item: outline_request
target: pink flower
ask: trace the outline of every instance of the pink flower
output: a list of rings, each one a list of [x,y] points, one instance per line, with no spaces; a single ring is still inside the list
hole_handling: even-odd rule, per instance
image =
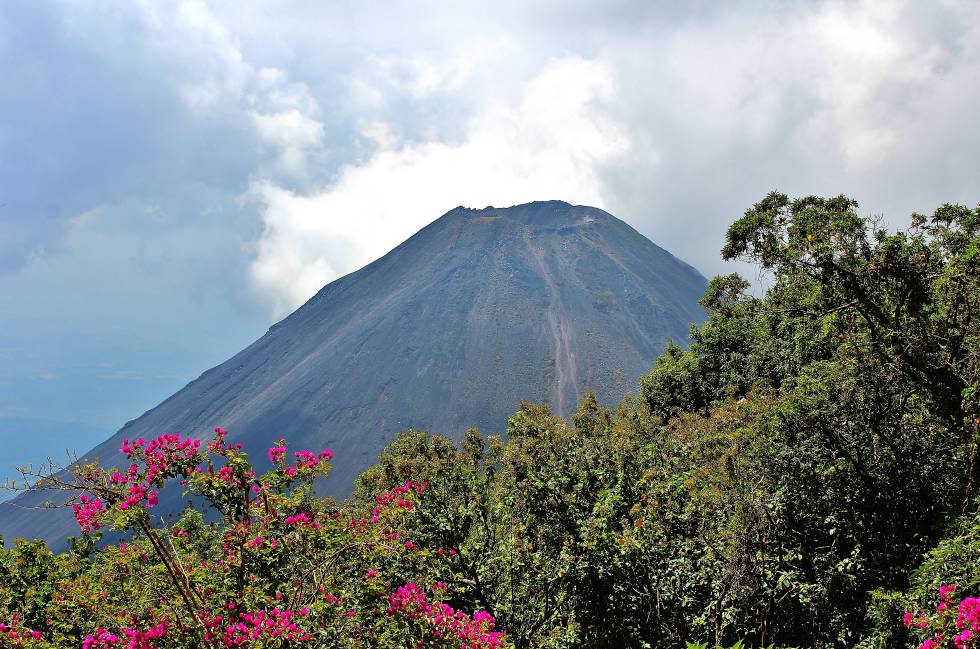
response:
[[[268,457],[271,463],[275,463],[279,462],[285,455],[286,451],[287,450],[285,446],[277,446],[269,449],[268,453]]]
[[[79,504],[72,505],[73,513],[78,524],[83,533],[88,533],[101,527],[98,516],[105,511],[104,503],[98,498],[91,498],[84,494],[79,499]]]
[[[958,586],[954,584],[944,585],[939,588],[939,596],[941,600],[948,601],[950,598],[951,594],[955,592]]]
[[[470,649],[495,649],[503,645],[504,633],[493,631],[495,620],[490,614],[483,611],[475,611],[471,616],[456,610],[442,602],[428,603],[422,589],[414,583],[407,583],[389,595],[388,615],[397,615],[420,621],[430,626],[437,637],[456,637],[463,641],[462,645]]]

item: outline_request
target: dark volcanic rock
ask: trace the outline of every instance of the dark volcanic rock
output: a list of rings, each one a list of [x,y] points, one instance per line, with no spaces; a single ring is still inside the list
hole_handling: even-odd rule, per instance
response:
[[[399,431],[413,428],[457,436],[469,427],[499,433],[522,399],[551,402],[556,413],[567,416],[585,390],[595,390],[601,402],[614,404],[634,388],[669,339],[686,341],[690,324],[704,317],[697,301],[707,284],[700,274],[603,210],[550,200],[507,208],[453,209],[377,261],[330,284],[241,353],[207,372],[152,410],[132,421],[87,455],[111,466],[123,459],[117,454],[121,439],[169,432],[205,435],[216,425],[228,429],[259,460],[271,442],[283,435],[293,448],[333,448],[336,466],[325,490],[336,497],[349,494],[355,476],[373,463],[382,447]],[[76,529],[66,512],[20,510],[0,503],[0,533],[7,538],[40,536],[56,542]],[[28,504],[34,498],[21,496],[19,504]]]

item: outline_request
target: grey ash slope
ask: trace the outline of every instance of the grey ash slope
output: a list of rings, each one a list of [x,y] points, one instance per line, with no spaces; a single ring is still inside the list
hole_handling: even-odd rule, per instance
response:
[[[557,414],[567,415],[587,389],[595,390],[602,402],[614,404],[633,389],[669,339],[686,341],[690,323],[704,318],[697,301],[707,284],[700,274],[603,210],[553,201],[496,209],[453,209],[377,261],[324,287],[316,296],[236,356],[207,372],[152,410],[132,421],[88,455],[113,464],[122,438],[166,433],[200,433],[220,425],[258,454],[281,434],[295,448],[332,448],[336,466],[326,489],[336,496],[348,494],[355,476],[373,463],[384,444],[399,431],[414,428],[456,436],[469,427],[499,433],[522,399],[552,402]],[[70,531],[62,516],[0,507],[0,534],[56,538]]]

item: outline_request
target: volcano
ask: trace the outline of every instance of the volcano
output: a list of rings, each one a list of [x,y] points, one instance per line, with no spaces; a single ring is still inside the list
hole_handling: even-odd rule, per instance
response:
[[[266,448],[281,436],[294,448],[331,448],[335,455],[333,471],[323,490],[340,498],[350,494],[356,475],[373,464],[384,445],[400,431],[412,428],[457,437],[470,427],[500,433],[521,400],[548,401],[557,415],[568,416],[586,390],[594,390],[600,402],[614,404],[634,388],[669,340],[686,342],[691,324],[705,316],[697,302],[706,287],[705,277],[618,219],[597,208],[547,201],[502,208],[455,208],[376,261],[329,284],[247,348],[202,375],[156,407],[128,423],[84,457],[113,467],[124,459],[118,452],[122,438],[151,437],[165,432],[207,437],[215,425],[230,430],[229,441],[242,442],[261,466]],[[27,494],[0,506],[0,532],[6,539],[42,537],[54,547],[63,547],[65,537],[78,531],[68,511],[17,508],[41,502],[46,496]]]

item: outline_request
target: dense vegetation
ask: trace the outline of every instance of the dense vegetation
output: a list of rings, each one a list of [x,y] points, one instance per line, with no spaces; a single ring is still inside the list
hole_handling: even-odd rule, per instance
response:
[[[410,646],[418,641],[430,646],[490,649],[503,646],[503,634],[493,630],[494,622],[485,612],[459,613],[445,603],[449,589],[436,578],[456,559],[438,548],[421,548],[413,544],[409,522],[417,499],[425,493],[427,485],[408,482],[378,494],[369,514],[339,508],[312,496],[312,481],[330,471],[331,451],[289,453],[281,440],[267,452],[274,468],[258,477],[241,446],[228,444],[218,428],[210,444],[173,435],[124,442],[121,450],[131,462],[128,471],[107,471],[92,465],[78,467],[71,482],[54,475],[44,480],[47,488],[85,491],[72,506],[83,535],[66,555],[54,556],[40,543],[18,543],[0,561],[0,608],[5,614],[5,634],[14,646],[148,649],[158,647]],[[160,489],[175,481],[207,502],[220,519],[210,524],[197,509],[189,507],[174,525],[155,524],[152,514]],[[135,539],[94,552],[94,543],[103,527],[136,531]]]
[[[407,646],[683,647],[688,642],[708,646],[975,647],[980,633],[980,390],[980,210],[946,205],[929,217],[914,215],[909,230],[892,234],[856,216],[856,203],[844,197],[790,199],[774,192],[745,213],[728,231],[723,257],[755,262],[771,285],[762,297],[752,296],[740,276],[715,277],[703,299],[709,319],[693,330],[689,348],[669,347],[642,381],[639,394],[610,411],[588,395],[568,421],[552,416],[547,405],[522,404],[501,439],[470,430],[459,443],[413,430],[398,437],[359,481],[352,501],[341,505],[313,498],[308,485],[327,469],[329,456],[298,455],[290,465],[276,446],[273,471],[256,478],[242,451],[217,440],[204,449],[174,437],[127,449],[136,467],[124,475],[84,467],[70,484],[47,480],[46,487],[87,488],[86,501],[76,501],[76,515],[85,532],[66,555],[52,556],[40,544],[23,542],[0,554],[0,618],[25,646]],[[156,525],[150,517],[153,491],[169,478],[179,479],[223,514],[212,522],[190,508],[175,526]],[[97,525],[136,531],[134,540],[96,553]]]

